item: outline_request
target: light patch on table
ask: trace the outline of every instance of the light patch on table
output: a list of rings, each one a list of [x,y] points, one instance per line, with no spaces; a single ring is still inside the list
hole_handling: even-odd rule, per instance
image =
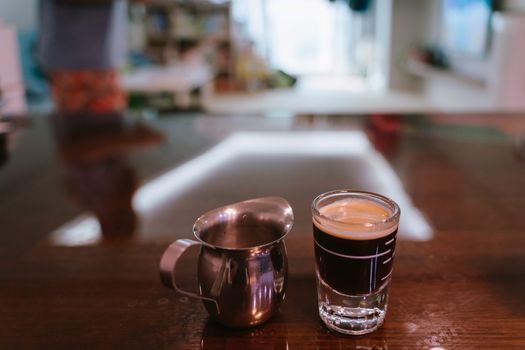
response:
[[[334,157],[358,157],[366,160],[366,172],[357,179],[363,183],[373,183],[374,191],[394,199],[400,207],[402,212],[399,233],[400,238],[408,240],[424,241],[432,238],[432,228],[420,211],[412,203],[411,199],[404,189],[400,179],[382,155],[374,149],[363,131],[341,131],[295,132],[236,132],[203,154],[147,182],[136,192],[133,203],[139,216],[145,218],[151,215],[168,201],[173,201],[184,194],[192,191],[192,187],[196,186],[214,174],[216,170],[226,163],[242,156],[274,156]],[[73,246],[77,245],[96,244],[100,239],[100,226],[93,216],[83,215],[57,228],[51,235],[51,244]]]

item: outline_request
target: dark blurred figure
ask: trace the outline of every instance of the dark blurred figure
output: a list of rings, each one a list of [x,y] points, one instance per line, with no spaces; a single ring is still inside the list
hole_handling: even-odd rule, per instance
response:
[[[42,67],[49,76],[56,109],[62,113],[90,111],[95,114],[122,110],[125,106],[125,97],[119,86],[117,68],[125,61],[126,47],[126,3],[122,0],[40,0],[39,56]]]
[[[103,235],[107,237],[130,235],[135,231],[137,223],[136,215],[132,206],[132,198],[137,186],[137,177],[125,157],[131,150],[159,143],[162,139],[161,134],[129,119],[123,113],[126,106],[126,98],[120,86],[117,68],[123,64],[126,56],[126,4],[124,0],[40,0],[39,58],[44,70],[49,77],[56,111],[51,118],[60,156],[65,166],[65,179],[67,190],[78,203],[95,214],[99,221]]]
[[[119,84],[118,67],[124,63],[126,54],[126,29],[127,9],[125,0],[40,0],[39,58],[42,66],[50,80],[55,104],[55,125],[67,125],[61,135],[67,137],[69,147],[78,147],[77,143],[83,143],[82,138],[87,135],[91,138],[100,132],[104,134],[112,133],[110,138],[99,145],[91,142],[92,148],[88,154],[104,152],[103,148],[107,146],[113,147],[131,145],[130,134],[127,130],[132,126],[131,133],[137,142],[141,143],[140,131],[144,131],[148,140],[154,132],[143,125],[139,127],[133,123],[122,114],[126,106],[126,98]],[[71,119],[57,124],[56,119],[65,118]],[[80,146],[86,152],[85,145]]]

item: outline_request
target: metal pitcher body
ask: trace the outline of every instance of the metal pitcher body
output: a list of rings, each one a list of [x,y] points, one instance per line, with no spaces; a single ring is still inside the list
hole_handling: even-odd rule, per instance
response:
[[[206,309],[213,318],[227,326],[238,327],[251,327],[266,321],[277,311],[285,296],[288,266],[284,238],[293,225],[293,212],[287,201],[279,197],[263,197],[233,204],[213,210],[199,217],[193,226],[193,232],[197,240],[181,239],[171,244],[163,255],[160,265],[161,277],[164,284],[182,294],[202,300]],[[201,245],[201,250],[198,261],[198,272],[199,294],[184,291],[177,287],[175,276],[175,265],[186,249],[193,245]]]
[[[261,248],[237,251],[229,251],[220,249],[202,248],[199,259],[198,274],[201,295],[205,295],[217,301],[218,309],[214,303],[207,300],[203,300],[204,305],[211,316],[219,320],[224,324],[235,327],[254,326],[267,320],[277,311],[284,298],[287,281],[287,273],[288,269],[285,243],[281,240],[280,242]]]

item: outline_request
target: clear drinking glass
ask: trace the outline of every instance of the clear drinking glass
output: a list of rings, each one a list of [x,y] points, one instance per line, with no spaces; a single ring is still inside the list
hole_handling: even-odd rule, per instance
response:
[[[316,266],[319,315],[328,328],[347,334],[359,335],[374,331],[383,323],[387,310],[388,290],[391,277],[397,230],[400,216],[399,206],[391,199],[375,193],[349,190],[338,190],[319,195],[312,203],[312,212]]]

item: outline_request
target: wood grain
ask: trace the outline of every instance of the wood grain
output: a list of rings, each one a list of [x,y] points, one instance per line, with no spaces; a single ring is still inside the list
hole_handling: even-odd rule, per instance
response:
[[[413,202],[433,227],[432,239],[424,241],[400,240],[397,247],[387,318],[382,328],[369,335],[354,337],[340,335],[327,330],[317,316],[313,253],[308,207],[311,194],[310,180],[315,172],[330,173],[329,161],[304,170],[304,183],[279,184],[298,212],[296,225],[286,241],[289,257],[290,274],[286,299],[277,315],[260,327],[244,330],[226,329],[210,320],[200,302],[178,295],[162,286],[158,276],[158,260],[170,240],[190,236],[186,228],[170,223],[170,239],[161,234],[149,240],[139,234],[126,239],[106,240],[94,245],[72,247],[51,245],[48,239],[50,218],[59,223],[69,220],[75,211],[62,199],[50,206],[53,196],[64,197],[55,186],[45,187],[45,179],[35,179],[11,188],[8,196],[0,198],[0,208],[5,208],[0,242],[16,250],[0,263],[0,349],[387,349],[524,349],[525,342],[525,163],[514,156],[509,136],[503,135],[495,141],[482,135],[473,140],[443,133],[443,125],[421,124],[417,119],[398,116],[401,127],[381,145],[382,152]],[[145,175],[152,169],[170,169],[197,155],[232,132],[246,129],[247,120],[227,117],[189,117],[156,122],[167,132],[168,144],[133,157],[133,163],[137,171]],[[312,122],[307,131],[317,130],[315,120],[322,120],[321,127],[329,130],[360,129],[375,133],[371,140],[383,137],[382,131],[370,128],[368,118],[354,116],[318,117],[298,117],[292,126],[262,118],[253,118],[259,130],[303,131]],[[215,192],[225,203],[248,192],[251,184],[257,184],[267,191],[273,181],[251,178],[237,187],[246,192],[230,194],[219,191],[222,185],[204,182],[199,190]],[[195,288],[195,256],[191,254],[180,263],[180,280],[188,288]],[[186,209],[179,205],[177,215],[190,221],[209,204],[185,195]],[[315,186],[331,189],[334,184],[329,176]],[[45,174],[59,173],[56,163],[50,161]],[[514,117],[501,115],[498,124],[515,123]],[[38,211],[31,221],[22,223],[29,215],[28,209]],[[9,188],[8,180],[0,174],[0,187]],[[218,135],[215,126],[220,124],[224,135]],[[59,176],[46,175],[55,184]],[[174,139],[173,135],[185,134],[187,138]],[[270,168],[272,163],[265,159],[264,165]],[[284,164],[276,159],[275,167]],[[18,156],[14,148],[12,160]],[[30,132],[43,132],[38,128]]]

